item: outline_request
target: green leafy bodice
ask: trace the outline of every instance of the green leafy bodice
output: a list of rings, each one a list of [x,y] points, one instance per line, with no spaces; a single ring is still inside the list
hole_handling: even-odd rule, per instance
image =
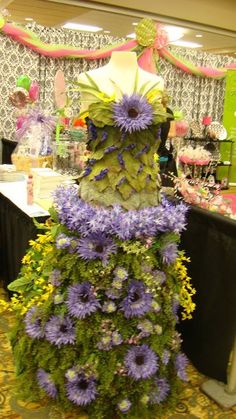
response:
[[[81,177],[80,188],[80,194],[83,199],[98,205],[111,206],[117,204],[127,209],[137,209],[158,204],[160,184],[158,174],[158,164],[156,156],[159,144],[159,126],[166,118],[166,114],[161,102],[161,92],[152,86],[144,95],[145,85],[137,92],[135,86],[133,95],[128,96],[119,91],[117,98],[115,93],[110,97],[100,91],[93,81],[89,77],[90,86],[81,85],[82,89],[94,97],[89,106],[86,114],[88,127],[88,148],[92,152],[86,168]]]

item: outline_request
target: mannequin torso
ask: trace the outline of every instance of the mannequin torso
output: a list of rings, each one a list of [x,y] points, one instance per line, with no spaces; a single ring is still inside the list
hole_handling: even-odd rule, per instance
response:
[[[164,82],[162,77],[156,75],[143,70],[138,66],[137,57],[135,52],[117,52],[112,53],[109,63],[104,66],[94,70],[89,71],[86,73],[81,73],[78,78],[78,83],[89,84],[86,74],[92,78],[99,88],[100,91],[110,96],[116,93],[116,97],[120,99],[121,93],[131,95],[134,91],[135,80],[137,76],[137,90],[146,83],[146,91],[154,86],[157,89],[162,91],[164,87]],[[92,95],[81,92],[81,109],[82,111],[86,110],[89,105],[93,100]]]

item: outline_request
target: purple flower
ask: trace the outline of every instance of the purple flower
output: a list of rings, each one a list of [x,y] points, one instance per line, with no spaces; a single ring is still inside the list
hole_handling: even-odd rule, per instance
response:
[[[91,173],[92,169],[90,166],[86,166],[86,167],[83,172],[82,175],[84,177],[86,177]]]
[[[141,173],[143,171],[144,165],[141,163],[137,172],[137,175]]]
[[[96,140],[97,138],[97,131],[96,127],[92,122],[90,119],[88,126],[88,131],[89,139],[92,140]]]
[[[140,281],[132,280],[129,285],[128,290],[128,294],[120,304],[121,311],[123,311],[126,318],[139,317],[151,310],[152,296],[147,290],[144,284]]]
[[[111,289],[107,289],[105,293],[107,297],[111,299],[111,300],[115,300],[120,298],[121,296],[121,290],[120,290],[113,288],[109,288]]]
[[[156,386],[155,388],[150,395],[150,403],[153,404],[159,404],[165,400],[170,390],[170,386],[165,378],[155,378],[154,381]]]
[[[26,332],[30,337],[37,339],[43,338],[45,334],[45,332],[44,327],[42,323],[42,319],[36,307],[32,307],[32,308],[28,310],[24,319]]]
[[[185,354],[181,353],[177,355],[175,361],[175,367],[177,371],[177,375],[180,379],[184,381],[188,381],[188,377],[187,375],[186,368],[188,364],[188,360]]]
[[[40,367],[37,372],[37,376],[38,384],[41,388],[45,390],[45,391],[50,397],[55,398],[57,395],[57,390],[55,385],[51,377],[51,375],[42,369]]]
[[[59,347],[62,345],[69,344],[74,344],[76,338],[75,331],[75,327],[73,321],[67,316],[63,317],[58,315],[53,315],[46,324],[45,329],[45,336],[48,341],[54,344]]]
[[[144,320],[139,323],[138,322],[137,329],[141,331],[142,335],[142,337],[146,337],[153,333],[153,326],[152,322],[147,319],[144,319]]]
[[[178,255],[178,248],[176,243],[168,243],[167,245],[160,249],[160,251],[163,262],[164,263],[168,264],[168,265],[173,263],[176,259]]]
[[[72,382],[68,381],[66,385],[68,399],[77,405],[81,406],[85,406],[89,404],[94,400],[96,399],[97,394],[95,377],[91,375],[92,376],[86,376],[82,371],[80,374],[79,372],[77,379]]]
[[[149,148],[150,148],[148,144],[146,144],[137,154],[136,152],[135,158],[137,158],[144,154],[148,152]]]
[[[120,165],[123,169],[125,166],[125,164],[122,153],[120,153],[122,152],[118,153],[117,157]]]
[[[104,150],[104,154],[107,154],[112,152],[116,150],[117,150],[118,147],[116,146],[110,146],[108,147]]]
[[[66,303],[70,315],[80,319],[82,319],[90,315],[96,311],[100,306],[99,302],[96,297],[93,288],[89,282],[84,282],[84,283],[71,286],[68,289],[68,297]]]
[[[71,238],[62,233],[58,235],[56,239],[56,243],[55,244],[57,249],[63,249],[69,247],[70,247],[71,243]]]
[[[79,240],[79,244],[77,249],[79,254],[82,258],[86,260],[101,259],[104,265],[106,264],[109,256],[117,251],[117,247],[113,241],[110,237],[103,233],[92,233],[86,237]]]
[[[103,131],[101,138],[101,141],[99,142],[103,142],[107,139],[108,135],[108,132],[107,131]]]
[[[165,366],[166,365],[169,363],[170,357],[171,356],[170,351],[166,350],[164,350],[162,356],[162,362]]]
[[[121,266],[117,266],[113,272],[114,277],[119,280],[123,281],[127,279],[128,277],[128,273],[126,269]]]
[[[123,413],[124,413],[128,412],[131,406],[131,402],[127,399],[124,399],[120,401],[117,405],[119,410]]]
[[[69,230],[74,231],[85,236],[90,236],[91,233],[102,231],[108,235],[113,234],[123,240],[128,240],[139,237],[151,237],[164,232],[171,232],[180,233],[185,227],[185,218],[188,207],[182,203],[175,205],[163,198],[161,204],[155,207],[149,207],[136,211],[132,210],[126,211],[118,206],[104,210],[104,208],[92,206],[79,198],[77,189],[73,187],[58,187],[54,194],[54,204],[58,214],[58,218],[61,224],[66,226]],[[125,181],[125,176],[120,181],[121,183]]]
[[[123,151],[131,151],[132,150],[137,146],[133,143],[132,143],[128,145],[121,150]]]
[[[102,307],[102,311],[107,313],[111,313],[115,312],[117,308],[114,302],[110,300],[111,301],[105,301]]]
[[[154,351],[148,347],[148,345],[144,344],[140,346],[135,346],[129,349],[125,357],[125,365],[127,369],[128,375],[136,380],[149,378],[156,373],[158,368],[157,357]]]
[[[112,339],[110,335],[109,334],[105,334],[104,337],[103,335],[97,345],[97,348],[100,350],[108,351],[111,350],[111,349],[113,345]]]
[[[61,271],[58,269],[54,269],[50,274],[49,278],[49,282],[54,286],[57,287],[61,285],[61,279],[60,281],[61,275]]]
[[[158,284],[162,285],[165,281],[166,279],[166,275],[163,271],[159,270],[154,270],[152,273],[154,281]]]
[[[108,171],[107,167],[106,169],[102,169],[99,174],[94,177],[95,180],[97,181],[103,179],[108,172]]]
[[[120,345],[123,341],[121,334],[116,331],[115,330],[112,334],[112,343],[115,347],[116,346]]]
[[[137,94],[133,94],[129,96],[125,94],[122,98],[120,102],[114,104],[114,116],[115,126],[117,126],[123,130],[130,133],[146,129],[153,121],[153,109],[146,99],[146,98]]]
[[[178,294],[174,294],[173,296],[172,303],[172,311],[176,319],[177,322],[179,320],[178,316],[178,312],[180,305],[179,298]]]

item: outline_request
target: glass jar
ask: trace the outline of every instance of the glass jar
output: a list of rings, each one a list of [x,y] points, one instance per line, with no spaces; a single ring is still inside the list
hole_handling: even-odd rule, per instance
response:
[[[76,141],[64,138],[62,138],[57,142],[53,142],[53,170],[62,174],[68,175],[74,177],[72,178],[77,178],[85,166],[85,163],[88,157],[88,152],[86,148],[86,142],[76,142]]]

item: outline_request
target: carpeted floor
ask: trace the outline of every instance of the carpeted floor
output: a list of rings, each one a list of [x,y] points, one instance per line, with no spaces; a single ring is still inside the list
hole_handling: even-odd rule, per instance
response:
[[[16,419],[20,418],[25,419],[84,419],[87,417],[70,414],[64,415],[57,407],[50,404],[40,405],[36,403],[26,403],[18,399],[14,393],[14,383],[15,379],[13,362],[10,347],[7,336],[9,330],[9,326],[12,320],[10,316],[1,316],[0,321],[0,419]],[[232,419],[236,418],[236,406],[230,410],[223,410],[203,393],[200,391],[200,386],[207,379],[198,373],[191,365],[189,368],[189,382],[184,385],[183,392],[181,393],[179,402],[175,410],[162,417],[162,419]],[[139,418],[142,419],[149,419],[147,418]]]

